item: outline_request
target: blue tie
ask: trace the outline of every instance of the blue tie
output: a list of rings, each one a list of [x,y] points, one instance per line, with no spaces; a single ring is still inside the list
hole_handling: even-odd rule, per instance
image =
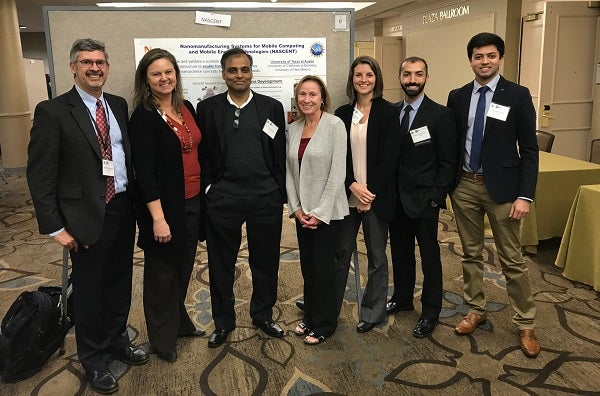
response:
[[[484,126],[484,119],[486,104],[486,92],[490,89],[486,86],[483,86],[478,89],[479,97],[476,109],[471,146],[470,159],[469,165],[472,171],[478,171],[481,167],[481,150],[483,138]]]

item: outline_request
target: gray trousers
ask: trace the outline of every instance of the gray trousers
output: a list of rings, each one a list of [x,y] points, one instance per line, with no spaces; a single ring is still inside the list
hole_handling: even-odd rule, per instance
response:
[[[381,323],[386,317],[385,309],[387,300],[388,280],[388,260],[386,254],[387,235],[389,222],[379,219],[373,210],[359,214],[355,208],[350,208],[350,214],[342,220],[338,242],[336,270],[336,295],[338,306],[341,308],[348,272],[351,257],[360,225],[362,224],[368,260],[368,278],[362,298],[360,320],[372,323]]]

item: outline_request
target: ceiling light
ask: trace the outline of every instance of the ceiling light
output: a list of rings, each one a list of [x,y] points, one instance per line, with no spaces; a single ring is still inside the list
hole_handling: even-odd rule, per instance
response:
[[[202,8],[215,8],[219,9],[238,8],[265,8],[272,7],[271,4],[258,2],[241,2],[217,2],[199,3],[195,2],[163,3],[158,2],[154,3],[109,2],[95,3],[100,7],[113,7],[117,8],[125,7],[129,8],[150,7],[179,7]],[[288,2],[284,3],[278,3],[278,8],[306,8],[329,9],[337,9],[350,8],[357,11],[376,3],[372,2],[315,2],[295,3]],[[270,0],[275,3],[278,0]]]

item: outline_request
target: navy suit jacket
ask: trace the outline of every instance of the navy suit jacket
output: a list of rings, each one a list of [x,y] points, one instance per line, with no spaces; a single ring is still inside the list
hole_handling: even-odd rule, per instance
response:
[[[367,133],[367,187],[376,197],[372,204],[372,208],[380,219],[389,221],[393,218],[396,204],[396,196],[394,178],[398,163],[399,149],[399,111],[397,107],[382,98],[373,100],[368,122]],[[350,138],[350,129],[354,105],[349,104],[339,107],[334,114],[343,120],[347,131],[347,149],[346,183],[347,196],[351,194],[349,187],[355,180],[354,176]]]
[[[98,139],[87,109],[83,101],[74,87],[69,91],[51,100],[41,102],[36,106],[28,152],[27,178],[36,214],[40,233],[47,234],[57,231],[64,227],[80,244],[93,245],[99,239],[104,221],[105,207],[106,179],[102,174],[102,158]],[[128,177],[128,193],[133,194],[133,176],[131,162],[131,153],[127,129],[128,108],[124,97],[103,93],[121,129]]]
[[[424,96],[423,100],[410,127],[411,130],[427,126],[430,137],[429,141],[415,144],[412,139],[410,133],[401,133],[400,155],[397,178],[398,191],[402,206],[407,215],[412,218],[420,218],[431,206],[432,201],[442,208],[446,207],[445,200],[447,193],[453,188],[457,171],[458,153],[458,137],[454,117],[449,109]],[[403,102],[399,102],[398,107],[402,106]]]
[[[511,202],[520,197],[534,199],[538,173],[538,160],[539,154],[535,129],[536,118],[531,96],[527,88],[506,80],[501,75],[491,102],[511,108],[505,121],[487,117],[484,133],[481,155],[486,187],[491,198],[497,203]],[[464,86],[450,92],[448,98],[448,107],[454,112],[460,139],[459,163],[458,172],[460,173],[464,164],[466,138],[468,126],[468,115],[474,82],[470,82]],[[455,186],[461,180],[459,173]]]
[[[224,126],[227,106],[231,106],[227,99],[227,92],[202,100],[197,105],[197,123],[200,128],[203,137],[200,149],[202,173],[202,183],[203,189],[221,179],[224,171],[224,162],[226,147],[226,139]],[[286,153],[285,121],[283,107],[280,102],[270,97],[252,91],[258,114],[259,123],[262,127],[269,118],[278,128],[273,140],[266,133],[262,133],[262,145],[266,164],[276,181],[281,193],[282,204],[287,200],[285,181],[286,167],[285,163]]]

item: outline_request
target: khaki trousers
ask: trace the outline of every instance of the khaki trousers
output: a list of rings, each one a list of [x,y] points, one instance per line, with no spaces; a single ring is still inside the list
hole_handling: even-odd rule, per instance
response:
[[[470,307],[470,311],[480,315],[485,313],[486,299],[483,288],[484,272],[483,250],[484,246],[484,215],[487,214],[492,230],[502,270],[506,280],[506,287],[510,303],[515,312],[512,321],[520,329],[533,329],[536,311],[527,275],[528,271],[522,256],[519,238],[519,228],[520,222],[511,220],[508,216],[513,202],[498,204],[491,199],[484,183],[462,178],[459,184],[450,197],[463,250],[463,258],[462,262],[464,283],[463,291],[465,303]]]

